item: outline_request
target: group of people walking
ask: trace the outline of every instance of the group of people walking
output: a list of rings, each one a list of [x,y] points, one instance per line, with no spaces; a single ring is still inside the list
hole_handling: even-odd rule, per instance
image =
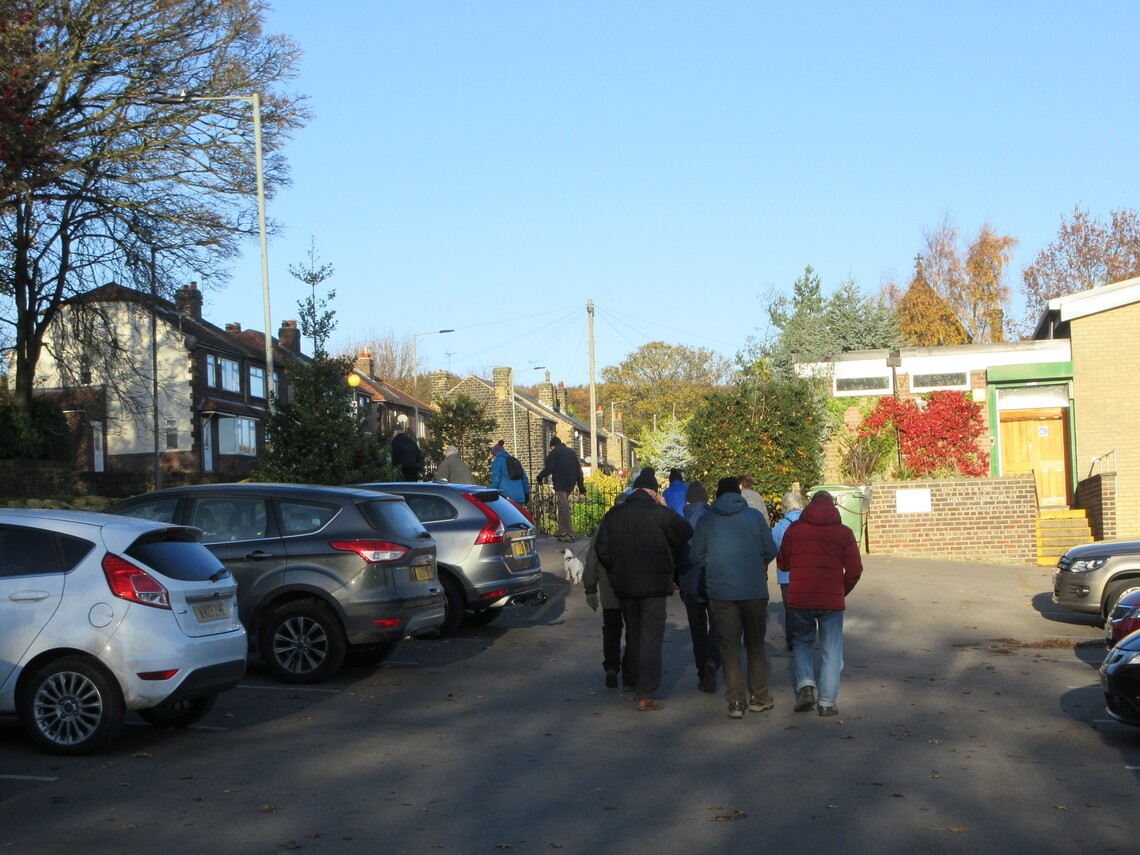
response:
[[[732,476],[719,479],[713,503],[701,483],[684,484],[680,471],[672,470],[668,487],[661,491],[654,470],[645,468],[604,517],[589,548],[583,580],[588,606],[603,608],[603,662],[607,687],[617,688],[619,673],[624,690],[636,693],[638,711],[656,711],[665,706],[659,698],[667,599],[678,589],[686,610],[700,691],[716,692],[718,670],[722,672],[729,717],[735,719],[773,709],[765,644],[769,601],[768,565],[775,560],[785,612],[785,641],[794,656],[796,712],[818,709],[819,716],[836,715],[843,656],[842,630],[846,598],[860,578],[863,566],[854,534],[843,523],[830,493],[817,491],[805,509],[798,492],[783,496],[784,517],[772,529],[762,500],[748,481]],[[822,660],[817,680],[814,650],[818,639]],[[620,649],[624,626],[626,646]]]

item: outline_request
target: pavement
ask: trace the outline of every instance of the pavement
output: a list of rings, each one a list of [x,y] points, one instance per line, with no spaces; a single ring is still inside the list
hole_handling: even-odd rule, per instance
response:
[[[130,726],[109,753],[93,758],[52,758],[31,749],[17,728],[0,729],[0,851],[124,853],[408,853],[824,851],[851,853],[1135,852],[1135,819],[1140,786],[1140,731],[1108,721],[1096,678],[1103,632],[1092,620],[1053,607],[1048,569],[866,556],[864,577],[847,602],[844,674],[836,718],[794,712],[791,659],[784,649],[778,592],[769,611],[768,650],[774,710],[731,721],[722,693],[699,693],[682,603],[669,600],[660,712],[637,712],[630,695],[603,687],[600,618],[563,576],[559,541],[540,539],[548,603],[508,609],[490,626],[464,627],[450,639],[408,641],[379,670],[348,669],[330,684],[309,688],[274,685],[255,669],[198,728],[182,733]],[[588,542],[579,538],[570,547],[583,555]]]

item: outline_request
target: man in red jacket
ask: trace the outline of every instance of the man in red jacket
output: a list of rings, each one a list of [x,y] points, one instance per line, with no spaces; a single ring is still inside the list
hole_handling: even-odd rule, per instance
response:
[[[837,715],[837,699],[843,662],[843,620],[846,596],[855,587],[862,573],[862,565],[857,543],[851,530],[843,524],[831,494],[820,490],[813,497],[806,510],[785,532],[777,558],[777,566],[789,572],[789,586],[787,598],[788,620],[791,625],[797,694],[795,712],[807,711],[816,705],[817,693],[814,666],[814,648],[817,632],[822,653],[818,695],[818,710],[820,717]]]

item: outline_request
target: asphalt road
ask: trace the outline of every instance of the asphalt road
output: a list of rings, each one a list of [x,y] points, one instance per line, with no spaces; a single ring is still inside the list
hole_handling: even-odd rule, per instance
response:
[[[767,637],[776,709],[738,721],[728,720],[723,696],[698,693],[682,604],[670,601],[661,712],[638,713],[630,697],[602,687],[600,617],[562,579],[558,543],[542,544],[550,603],[513,609],[488,627],[464,628],[448,641],[407,641],[380,670],[346,670],[331,684],[301,689],[273,683],[256,666],[199,727],[181,732],[156,730],[135,719],[112,749],[96,758],[57,758],[37,752],[14,723],[0,726],[0,853],[387,853],[800,851],[965,853],[1134,852],[1140,775],[1140,732],[1108,721],[1096,679],[1102,633],[1094,623],[1051,606],[1049,570],[868,556],[863,580],[847,602],[846,666],[836,719],[792,711],[791,658],[783,649],[777,588]]]

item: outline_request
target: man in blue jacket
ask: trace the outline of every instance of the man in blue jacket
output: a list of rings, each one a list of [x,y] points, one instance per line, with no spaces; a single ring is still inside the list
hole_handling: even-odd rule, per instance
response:
[[[766,621],[768,604],[767,566],[775,557],[777,551],[769,527],[760,511],[750,507],[740,493],[739,481],[734,477],[726,477],[718,483],[717,498],[698,522],[690,547],[690,557],[694,564],[705,566],[706,587],[724,675],[729,718],[743,719],[745,698],[751,712],[758,713],[771,709],[775,704],[769,692],[765,644]],[[742,635],[747,658],[748,692],[746,696],[740,653]]]

